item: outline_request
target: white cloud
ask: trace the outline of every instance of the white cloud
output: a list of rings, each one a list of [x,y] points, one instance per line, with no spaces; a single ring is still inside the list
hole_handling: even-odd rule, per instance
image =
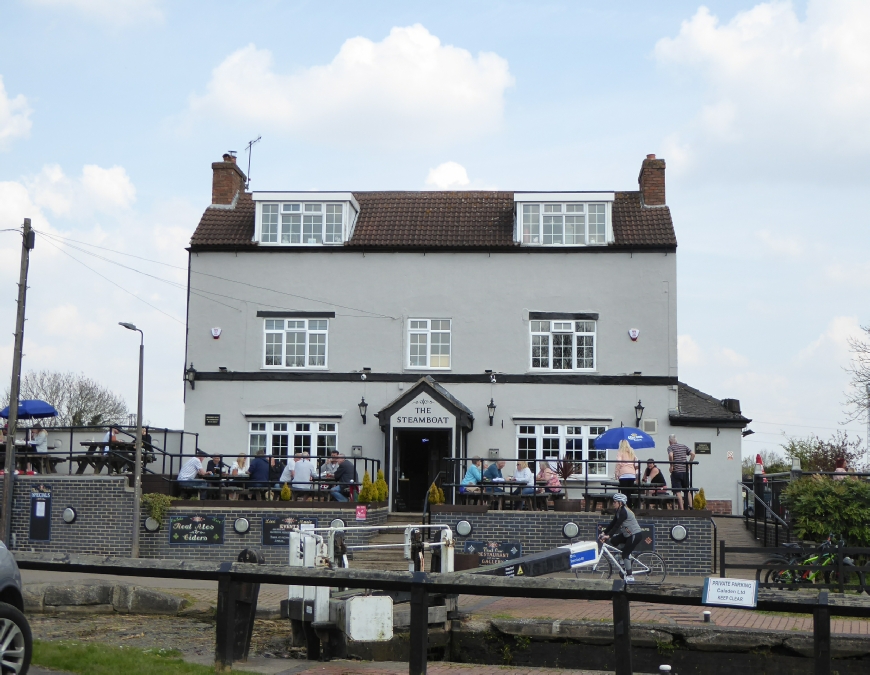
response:
[[[26,138],[29,134],[32,124],[30,120],[31,110],[24,95],[20,94],[11,99],[5,89],[2,76],[0,76],[0,150],[6,149],[12,141],[18,138]]]
[[[704,362],[702,349],[690,335],[678,335],[678,357],[680,366],[695,366],[700,365]]]
[[[747,161],[749,155],[765,164],[780,162],[792,171],[806,173],[814,160],[826,157],[832,165],[842,158],[860,158],[870,152],[870,125],[866,125],[866,112],[870,104],[870,4],[864,0],[809,0],[805,18],[801,19],[791,1],[773,0],[738,13],[726,23],[702,6],[692,18],[682,23],[678,36],[660,39],[655,48],[655,57],[661,65],[698,74],[704,100],[693,121],[669,141],[703,155],[708,145],[731,146],[739,144],[751,154],[740,157],[747,173],[759,163]]]
[[[452,161],[448,161],[441,164],[429,171],[425,182],[427,186],[440,190],[459,190],[469,187],[470,181],[466,169],[460,164]]]
[[[135,200],[136,191],[124,168],[119,166],[114,166],[109,169],[104,169],[95,165],[85,165],[82,172],[81,183],[88,196],[97,200],[98,208],[129,208]]]
[[[862,333],[858,318],[854,316],[839,316],[832,319],[822,334],[808,346],[801,350],[797,357],[798,362],[817,361],[821,358],[835,362],[839,365],[846,366],[849,362],[850,357],[849,344],[849,339],[861,337]]]
[[[161,0],[28,0],[31,5],[45,7],[51,9],[64,9],[76,11],[86,16],[111,23],[121,25],[142,21],[158,20],[162,18]]]
[[[501,126],[505,90],[515,82],[506,60],[494,53],[482,52],[475,57],[468,50],[443,44],[422,25],[395,28],[379,43],[360,36],[346,40],[330,64],[313,66],[288,75],[276,71],[271,52],[251,44],[230,54],[213,72],[205,94],[191,96],[190,111],[193,117],[216,116],[237,122],[265,124],[277,130],[313,136],[320,140],[348,140],[396,144],[408,139],[430,143],[491,132]]]
[[[720,354],[726,363],[733,366],[745,367],[749,365],[749,359],[730,348],[722,348]]]
[[[95,212],[112,213],[129,209],[136,200],[136,189],[123,167],[117,166],[106,169],[93,164],[83,166],[81,175],[77,178],[68,178],[58,164],[50,164],[44,166],[40,173],[25,178],[24,182],[34,203],[40,207],[49,210],[54,216],[77,217],[86,217]]]

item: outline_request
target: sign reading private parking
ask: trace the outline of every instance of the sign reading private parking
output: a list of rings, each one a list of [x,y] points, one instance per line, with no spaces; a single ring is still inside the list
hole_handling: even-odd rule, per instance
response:
[[[702,598],[702,605],[714,605],[743,608],[755,608],[757,604],[757,582],[753,580],[730,579],[709,577],[705,581]]]

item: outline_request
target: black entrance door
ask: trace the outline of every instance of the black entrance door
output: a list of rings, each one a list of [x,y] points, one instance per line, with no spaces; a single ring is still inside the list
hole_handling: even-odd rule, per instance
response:
[[[450,456],[451,431],[444,429],[414,430],[396,430],[398,480],[396,505],[399,510],[406,510],[414,512],[422,512],[427,490],[440,471],[447,469],[448,462],[443,462],[442,458]]]

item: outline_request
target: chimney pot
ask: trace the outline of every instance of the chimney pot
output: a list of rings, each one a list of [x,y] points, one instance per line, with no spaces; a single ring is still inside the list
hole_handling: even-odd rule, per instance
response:
[[[666,204],[665,193],[665,172],[666,164],[664,159],[657,159],[654,154],[648,154],[642,164],[642,167],[638,179],[639,186],[642,198],[642,202],[644,206],[663,206]]]

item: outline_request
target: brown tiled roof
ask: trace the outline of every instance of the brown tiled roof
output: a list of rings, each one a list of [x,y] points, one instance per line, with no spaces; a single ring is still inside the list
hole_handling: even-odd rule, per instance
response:
[[[427,192],[363,192],[353,193],[360,205],[360,212],[353,237],[344,245],[351,248],[518,248],[513,240],[514,192],[477,191]],[[646,208],[642,206],[639,192],[617,192],[613,208],[614,247],[676,247],[676,240],[668,207]],[[234,208],[207,208],[191,240],[193,249],[254,247],[254,204],[249,194],[241,195]]]
[[[709,423],[708,424],[718,423],[724,426],[738,426],[742,427],[752,421],[739,413],[735,413],[725,407],[723,401],[689,386],[682,382],[678,382],[678,409],[669,414],[671,424],[686,425]]]
[[[192,248],[203,247],[257,247],[257,243],[253,241],[254,228],[255,205],[249,193],[241,193],[233,208],[211,206],[206,209],[191,239],[190,244]]]
[[[613,204],[612,217],[615,245],[628,247],[653,245],[662,246],[676,246],[677,244],[669,207],[642,207],[640,192],[617,192]]]

